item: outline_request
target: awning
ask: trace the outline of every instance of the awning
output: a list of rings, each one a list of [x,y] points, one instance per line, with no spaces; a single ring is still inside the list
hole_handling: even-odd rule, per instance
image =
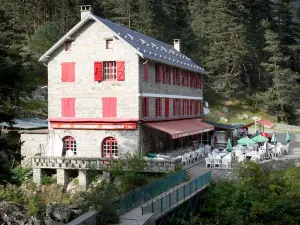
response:
[[[238,126],[227,124],[218,123],[213,121],[205,121],[206,123],[214,126],[216,130],[217,129],[219,129],[217,128],[222,129],[229,130],[233,130],[239,127],[240,126]]]
[[[272,122],[265,120],[260,120],[258,121],[257,122],[257,123],[263,125],[264,127],[273,128],[274,124]]]
[[[188,119],[184,120],[169,121],[155,122],[149,122],[144,124],[155,129],[168,133],[172,136],[172,140],[180,137],[189,136],[195,134],[207,132],[213,130],[214,130],[214,126],[211,125],[203,122],[199,119]]]

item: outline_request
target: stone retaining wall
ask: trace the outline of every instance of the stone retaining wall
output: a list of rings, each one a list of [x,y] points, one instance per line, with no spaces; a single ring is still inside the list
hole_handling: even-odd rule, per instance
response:
[[[261,167],[267,170],[277,171],[280,170],[284,170],[290,168],[296,167],[300,167],[300,158],[296,157],[292,158],[276,158],[271,160],[260,162]],[[226,169],[218,168],[216,169],[212,169],[212,179],[215,180],[227,179],[234,180],[238,179],[238,178],[234,173],[234,169]]]

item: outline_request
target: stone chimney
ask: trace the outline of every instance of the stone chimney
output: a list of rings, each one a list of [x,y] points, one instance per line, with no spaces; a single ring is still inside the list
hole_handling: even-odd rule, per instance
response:
[[[174,48],[179,52],[180,52],[180,39],[173,39]]]
[[[85,18],[86,16],[92,12],[92,9],[91,5],[82,5],[81,7],[80,5],[81,16],[81,20]]]

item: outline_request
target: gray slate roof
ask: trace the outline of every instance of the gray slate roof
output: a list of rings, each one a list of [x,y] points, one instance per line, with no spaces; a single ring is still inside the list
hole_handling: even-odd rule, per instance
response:
[[[12,125],[11,128],[18,129],[37,129],[48,128],[48,122],[45,120],[44,120],[37,118],[20,118],[18,119],[14,119],[13,122],[16,123]],[[10,127],[8,123],[2,122],[1,124],[0,122],[0,126],[3,126]]]
[[[141,54],[142,54],[144,58],[160,62],[177,67],[201,73],[205,73],[205,70],[192,61],[192,60],[176,50],[173,46],[160,41],[122,26],[102,18],[98,17],[94,15],[94,17],[105,25],[119,36],[137,50]]]

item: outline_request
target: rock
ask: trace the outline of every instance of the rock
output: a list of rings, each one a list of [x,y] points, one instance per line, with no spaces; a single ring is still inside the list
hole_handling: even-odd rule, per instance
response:
[[[72,216],[72,210],[68,208],[66,208],[63,206],[59,204],[55,204],[54,206],[53,204],[53,211],[52,215],[54,219],[56,219],[61,222],[65,222],[65,223],[69,222]]]
[[[45,212],[46,216],[52,216],[54,210],[52,204],[46,204],[45,208]]]
[[[21,107],[19,106],[13,106],[12,109],[15,113],[19,113],[23,111]]]
[[[19,205],[15,203],[3,201],[1,202],[0,203],[0,224],[13,224],[24,225],[28,222],[27,217],[26,211],[24,206]]]
[[[65,223],[56,221],[52,219],[49,217],[44,217],[44,221],[45,225],[65,225]]]
[[[243,114],[242,117],[246,119],[249,119],[251,117],[249,115],[245,114]]]
[[[228,108],[225,106],[224,105],[223,110],[224,112],[228,112]]]
[[[255,116],[251,118],[251,119],[255,121],[260,120],[261,120],[261,117]]]
[[[83,191],[83,189],[78,183],[78,178],[74,179],[68,184],[66,191],[67,191],[67,193],[71,196],[69,197],[74,197],[79,191]]]
[[[228,122],[228,120],[226,118],[222,117],[220,117],[220,121],[223,122]]]
[[[44,224],[43,220],[35,217],[33,217],[29,219],[28,224],[29,225],[44,225]]]

